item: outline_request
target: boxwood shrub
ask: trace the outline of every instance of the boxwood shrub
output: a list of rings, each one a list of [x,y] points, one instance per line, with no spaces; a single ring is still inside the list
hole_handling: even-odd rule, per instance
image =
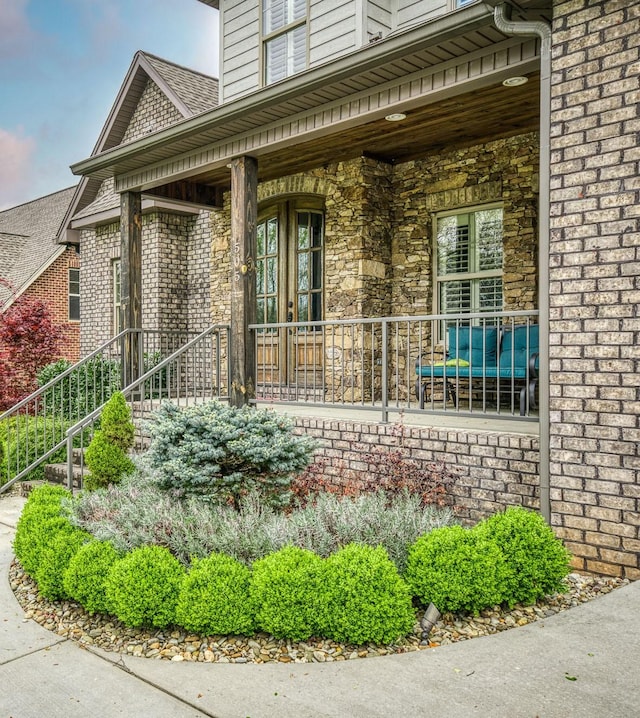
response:
[[[17,525],[13,546],[16,555],[26,573],[34,578],[40,559],[41,552],[56,533],[62,531],[71,532],[73,528],[66,518],[62,517],[62,501],[72,495],[64,488],[57,486],[43,485],[32,491],[23,509]]]
[[[71,597],[64,586],[64,574],[71,560],[81,547],[91,539],[90,534],[71,526],[66,519],[62,519],[68,526],[52,532],[48,540],[40,551],[34,577],[38,585],[40,593],[50,601]]]
[[[117,560],[110,569],[105,583],[106,601],[117,617],[128,626],[137,627],[145,625],[163,627],[175,621],[175,609],[179,592],[185,573],[184,568],[166,548],[158,546],[146,546],[135,549],[121,559]]]
[[[220,634],[248,635],[253,633],[253,618],[249,598],[249,588],[251,573],[248,568],[232,557],[216,553],[204,559],[195,559],[182,583],[176,607],[176,622],[188,630],[205,635]]]
[[[322,609],[323,560],[313,552],[292,546],[288,546],[259,560],[254,563],[250,590],[251,600],[255,613],[257,626],[262,630],[278,638],[288,638],[294,640],[304,640],[317,633],[320,627],[320,617]]]
[[[485,608],[501,603],[503,598],[502,589],[504,574],[504,558],[498,546],[490,539],[472,530],[457,525],[437,529],[417,539],[409,549],[405,577],[414,596],[425,606],[431,602],[442,612],[455,612],[463,610],[476,613]]]
[[[563,581],[570,569],[570,555],[541,515],[520,507],[509,507],[503,512],[496,514],[477,525],[474,530],[478,535],[495,543],[503,554],[505,563],[502,581],[502,599],[511,608],[517,603],[532,604],[539,598],[564,588]]]
[[[119,557],[118,553],[109,542],[93,540],[81,546],[71,559],[64,573],[63,580],[64,589],[69,596],[77,601],[90,613],[110,613],[110,608],[106,598],[105,583],[110,569]]]
[[[415,620],[410,592],[384,548],[357,544],[349,544],[326,559],[323,589],[324,609],[322,616],[322,634],[334,640],[358,644],[366,642],[389,643],[405,635],[412,630]]]

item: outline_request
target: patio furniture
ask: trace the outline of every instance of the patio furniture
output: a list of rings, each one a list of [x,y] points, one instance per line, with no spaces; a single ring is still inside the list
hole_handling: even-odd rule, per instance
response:
[[[416,391],[420,407],[424,409],[426,393],[438,382],[444,382],[444,391],[457,407],[458,400],[457,391],[461,381],[468,381],[469,390],[473,392],[473,384],[482,383],[482,391],[486,390],[488,380],[495,380],[499,388],[500,382],[508,382],[514,392],[519,389],[519,408],[521,417],[526,415],[527,399],[530,408],[536,408],[535,395],[538,377],[539,327],[531,324],[513,325],[503,327],[485,326],[449,326],[448,331],[447,354],[445,360],[433,363],[425,362],[423,356],[416,361]]]

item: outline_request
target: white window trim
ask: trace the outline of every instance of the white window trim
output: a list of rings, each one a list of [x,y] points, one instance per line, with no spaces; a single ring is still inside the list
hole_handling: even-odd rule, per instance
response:
[[[78,297],[79,313],[80,311],[80,269],[77,267],[68,267],[68,274],[67,272],[68,280],[68,311],[67,313],[69,322],[80,322],[80,316],[77,318],[71,318],[71,297]],[[78,272],[78,293],[71,293],[71,274],[72,270]]]
[[[288,74],[283,78],[272,83],[267,82],[267,53],[266,46],[269,41],[281,36],[285,35],[302,26],[306,26],[305,53],[305,69],[309,68],[309,25],[310,13],[309,0],[307,0],[306,5],[305,15],[278,29],[269,33],[264,33],[264,0],[260,0],[259,7],[260,49],[260,70],[261,86],[267,86],[291,77],[294,73]]]
[[[439,275],[438,270],[438,220],[445,217],[456,216],[475,213],[481,211],[499,209],[503,210],[503,222],[504,220],[504,202],[494,202],[493,203],[481,204],[432,213],[432,245],[433,287],[432,305],[434,314],[441,314],[440,299],[440,283],[444,281],[472,281],[487,278],[504,277],[504,263],[500,269],[488,270],[480,272],[456,273]],[[504,246],[504,231],[503,233],[503,248]]]

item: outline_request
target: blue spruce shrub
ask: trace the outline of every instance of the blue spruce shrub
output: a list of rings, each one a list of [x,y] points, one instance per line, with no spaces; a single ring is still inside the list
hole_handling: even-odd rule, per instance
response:
[[[292,546],[288,546],[257,561],[253,565],[250,593],[258,628],[278,638],[288,638],[292,640],[304,640],[317,633],[322,605],[323,560],[313,552]]]
[[[188,630],[205,635],[219,634],[250,635],[253,631],[253,618],[249,598],[250,570],[234,558],[217,553],[206,558],[194,560],[188,573],[183,580],[176,607],[176,622]]]
[[[478,524],[473,530],[480,536],[495,543],[502,552],[505,562],[505,568],[503,580],[503,601],[511,608],[517,603],[531,604],[541,597],[565,589],[564,580],[570,569],[570,555],[541,515],[520,507],[509,507],[504,512],[498,513]]]
[[[409,548],[405,577],[414,596],[425,606],[431,602],[442,612],[466,611],[475,613],[485,608],[501,603],[504,572],[504,560],[501,552],[494,542],[469,529],[457,525],[436,529],[418,538]]]
[[[357,544],[349,544],[326,559],[325,581],[323,587],[324,609],[322,615],[322,635],[338,641],[358,644],[369,642],[388,644],[409,633],[414,627],[415,615],[409,590],[384,548]]]
[[[119,557],[114,547],[108,541],[93,541],[83,544],[71,559],[64,574],[63,583],[65,590],[70,597],[77,601],[90,613],[109,613],[110,609],[106,597],[106,589],[105,584],[110,569]]]
[[[309,464],[316,442],[311,437],[294,435],[292,420],[271,411],[259,410],[251,407],[235,408],[215,401],[180,409],[171,403],[164,403],[148,426],[151,442],[146,460],[161,487],[179,496],[194,495],[225,503],[232,501],[237,507],[242,496],[250,492],[258,492],[263,501],[277,508],[287,506],[291,499],[290,487],[293,477]]]
[[[175,608],[185,571],[181,564],[171,554],[166,548],[157,546],[144,546],[135,549],[114,563],[109,571],[105,584],[106,601],[110,608],[123,623],[131,627],[148,626],[164,627],[175,621]]]

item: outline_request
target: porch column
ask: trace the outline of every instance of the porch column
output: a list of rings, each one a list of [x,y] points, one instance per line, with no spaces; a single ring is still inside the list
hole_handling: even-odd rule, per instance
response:
[[[255,322],[256,314],[256,282],[254,261],[256,242],[257,202],[257,159],[245,156],[232,160],[231,165],[231,319],[230,358],[231,373],[230,382],[230,404],[238,408],[249,403],[255,396],[255,372],[256,368],[255,341],[249,330],[249,325]]]
[[[142,225],[141,192],[123,192],[121,196],[121,301],[124,329],[142,329],[141,305],[142,269],[141,255],[142,251]],[[141,356],[142,346],[139,332],[130,332],[125,338],[123,349],[122,374],[122,384],[124,388],[141,375],[143,367]]]

